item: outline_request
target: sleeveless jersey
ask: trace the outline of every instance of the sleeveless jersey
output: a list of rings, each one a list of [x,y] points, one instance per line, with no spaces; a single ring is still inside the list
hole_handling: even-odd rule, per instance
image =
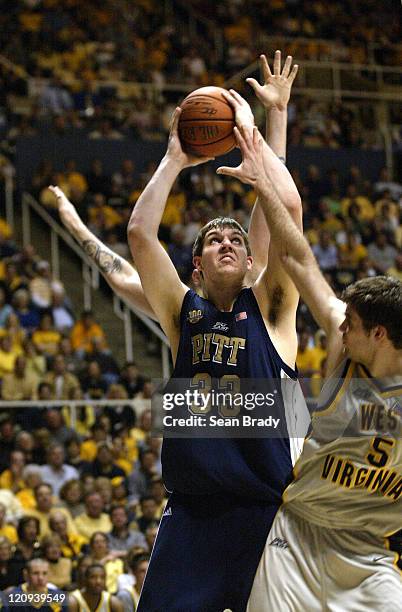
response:
[[[235,302],[231,312],[221,312],[209,301],[199,296],[190,289],[185,296],[181,311],[181,332],[176,364],[172,379],[203,380],[207,377],[220,380],[229,375],[244,379],[279,379],[285,375],[289,377],[291,387],[297,387],[296,372],[284,363],[277,352],[269,336],[252,289],[247,287],[241,291]],[[229,494],[273,502],[279,501],[292,469],[291,446],[292,442],[286,435],[280,438],[184,438],[164,438],[162,450],[162,464],[164,481],[168,489],[186,494]],[[290,409],[286,415],[281,401],[283,422],[293,429],[293,421],[298,417],[291,413],[294,407],[292,402],[285,402]]]
[[[111,595],[106,591],[102,591],[100,600],[98,605],[96,608],[95,612],[110,612],[111,608],[110,603]],[[79,606],[80,612],[91,612],[91,611],[87,603],[80,590],[76,589],[71,593],[78,602]]]
[[[318,409],[313,415],[311,432],[305,442],[302,454],[294,469],[295,479],[285,491],[284,499],[290,510],[307,520],[331,529],[350,529],[369,532],[376,536],[385,537],[401,529],[402,519],[402,376],[378,380],[371,377],[367,370],[359,364],[346,359],[325,384],[319,399]]]

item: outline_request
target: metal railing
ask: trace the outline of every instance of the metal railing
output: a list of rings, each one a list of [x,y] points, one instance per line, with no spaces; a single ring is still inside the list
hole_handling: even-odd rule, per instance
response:
[[[0,400],[0,410],[16,410],[24,408],[40,408],[44,409],[66,407],[70,410],[70,425],[73,430],[76,426],[77,420],[77,409],[82,407],[91,406],[94,408],[108,406],[110,407],[126,405],[132,407],[133,411],[135,411],[134,404],[133,406],[134,400],[129,398],[125,399],[111,399],[87,400],[83,399],[79,400],[48,400],[44,401],[34,400],[6,401]]]
[[[84,309],[91,309],[92,299],[92,291],[99,289],[99,270],[70,234],[50,216],[48,212],[28,193],[24,193],[22,197],[22,238],[24,246],[31,244],[31,216],[34,212],[50,229],[51,263],[53,275],[56,279],[60,279],[60,248],[59,243],[60,239],[78,256],[82,264],[82,284]],[[113,294],[113,307],[114,313],[124,324],[125,352],[127,361],[133,361],[133,349],[131,313],[135,314],[150,331],[161,342],[161,352],[162,374],[163,378],[168,378],[170,374],[169,343],[165,335],[153,321],[132,306],[125,300]]]

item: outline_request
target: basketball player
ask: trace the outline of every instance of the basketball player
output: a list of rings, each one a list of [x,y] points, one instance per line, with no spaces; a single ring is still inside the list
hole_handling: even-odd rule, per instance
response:
[[[166,154],[135,206],[129,223],[128,238],[146,297],[169,340],[175,366],[173,379],[190,378],[201,381],[254,378],[279,380],[283,374],[294,379],[296,375],[294,368],[297,344],[295,322],[298,294],[283,269],[274,249],[270,248],[267,264],[251,288],[247,288],[246,276],[253,266],[246,232],[233,219],[217,218],[200,230],[193,249],[193,262],[200,276],[204,299],[181,282],[168,256],[158,241],[158,229],[170,189],[182,169],[207,161],[184,154],[177,133],[180,109],[175,110]],[[254,576],[271,522],[280,504],[282,493],[292,468],[292,448],[293,440],[283,438],[269,439],[165,438],[163,446],[162,459],[165,484],[172,493],[162,518],[138,606],[139,612],[184,612],[244,611]],[[282,174],[278,173],[277,187],[287,201],[294,221],[301,230],[301,208],[297,190],[281,179]],[[249,105],[236,94],[236,121],[252,127],[253,120]],[[283,420],[296,419],[282,407]],[[287,62],[287,77],[291,65]]]
[[[69,612],[123,612],[123,605],[117,598],[106,591],[106,574],[104,566],[100,564],[92,564],[86,569],[85,576],[85,585],[82,589],[74,591],[74,594],[71,594],[69,600]]]
[[[227,174],[253,186],[258,195],[274,241],[284,265],[318,324],[328,336],[328,377],[319,398],[310,433],[295,469],[295,479],[285,491],[284,502],[272,526],[255,579],[247,612],[283,611],[292,612],[347,611],[396,611],[402,608],[402,580],[396,557],[389,549],[388,537],[401,529],[402,515],[402,283],[390,277],[381,276],[359,280],[344,291],[342,301],[337,298],[320,271],[309,245],[285,208],[275,187],[268,168],[278,168],[276,156],[266,148],[258,129],[236,131],[243,159],[239,168],[218,168],[218,173]],[[283,166],[279,169],[289,178],[289,191],[293,181]]]
[[[24,570],[24,574],[25,582],[18,586],[10,588],[1,594],[1,608],[4,610],[9,610],[17,608],[23,612],[31,612],[37,610],[44,612],[60,612],[66,608],[67,596],[58,589],[47,587],[49,566],[48,561],[40,558],[36,558],[28,561]]]

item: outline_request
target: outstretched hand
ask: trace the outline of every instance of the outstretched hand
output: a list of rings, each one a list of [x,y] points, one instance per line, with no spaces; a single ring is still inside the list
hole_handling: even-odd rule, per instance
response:
[[[189,154],[183,151],[179,136],[178,127],[180,116],[182,110],[180,107],[176,107],[172,117],[166,157],[173,160],[180,165],[182,169],[187,167],[194,166],[201,164],[214,159],[214,157],[201,157]]]
[[[60,215],[70,212],[76,212],[74,205],[70,202],[64,192],[57,186],[50,185],[48,188],[56,197],[57,208]]]
[[[298,70],[298,64],[292,65],[292,56],[287,56],[281,72],[281,51],[277,50],[274,55],[273,72],[272,73],[265,55],[260,55],[260,62],[265,84],[261,85],[257,80],[250,78],[246,79],[247,83],[253,88],[258,98],[266,108],[276,108],[279,110],[284,110],[288,103],[292,85]]]
[[[251,130],[247,127],[240,130],[236,127],[234,129],[235,136],[242,155],[242,161],[240,165],[236,167],[230,167],[222,166],[217,169],[217,173],[227,175],[238,179],[245,183],[257,188],[259,181],[266,180],[266,174],[263,159],[263,149],[264,143],[263,138],[257,127],[254,126]]]
[[[231,90],[222,92],[222,95],[226,100],[232,107],[235,113],[235,118],[236,124],[239,129],[248,128],[252,129],[255,123],[253,113],[249,104],[238,92],[233,89],[229,89]]]

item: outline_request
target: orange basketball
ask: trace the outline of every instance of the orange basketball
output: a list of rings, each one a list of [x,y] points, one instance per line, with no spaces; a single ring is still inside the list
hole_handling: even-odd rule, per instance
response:
[[[197,156],[206,157],[214,157],[222,155],[232,150],[236,144],[233,130],[235,123],[234,111],[222,95],[223,88],[212,86],[197,89],[188,95],[181,104],[182,112],[180,116],[178,129],[181,143],[184,151]]]

